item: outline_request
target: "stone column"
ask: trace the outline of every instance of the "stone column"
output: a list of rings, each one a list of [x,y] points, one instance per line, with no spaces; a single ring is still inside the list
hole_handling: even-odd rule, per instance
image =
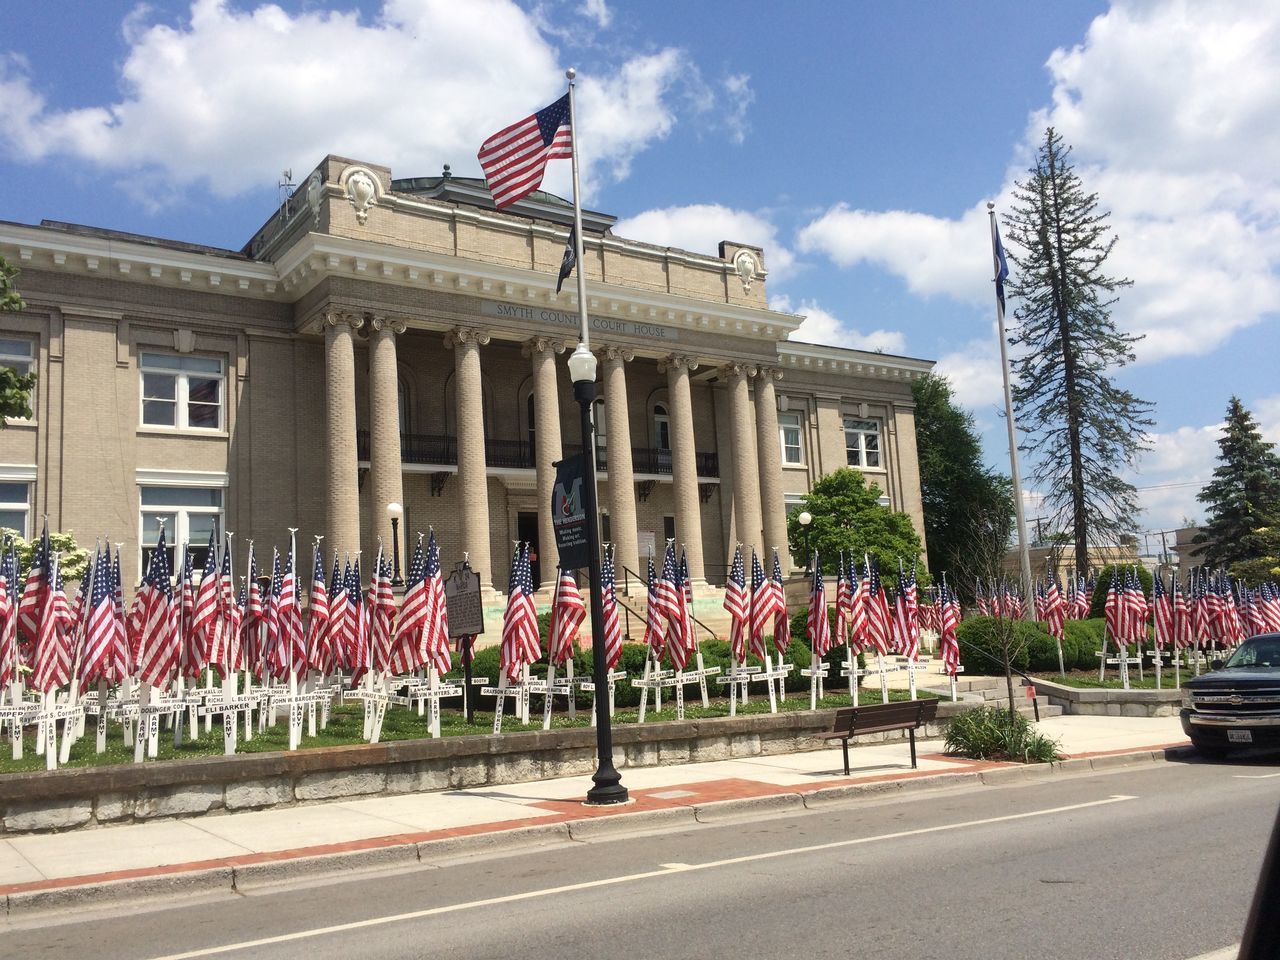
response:
[[[687,356],[670,356],[663,362],[668,378],[668,389],[670,404],[670,420],[676,533],[679,543],[686,549],[690,579],[705,582],[701,521],[691,391],[689,374],[697,368],[697,361]]]
[[[523,351],[532,361],[534,408],[536,482],[538,502],[539,556],[542,586],[554,586],[559,558],[552,519],[551,500],[555,479],[553,463],[562,457],[558,385],[555,354],[564,352],[564,342],[538,337],[524,343]]]
[[[758,463],[756,457],[755,419],[750,398],[749,381],[755,372],[754,368],[736,363],[731,363],[722,368],[729,392],[730,419],[733,451],[733,495],[736,533],[744,548],[744,555],[749,556],[751,548],[762,553],[761,506]]]
[[[386,559],[390,560],[395,549],[387,507],[392,502],[403,505],[403,496],[397,355],[395,336],[405,331],[405,322],[382,317],[374,317],[370,322],[369,354],[370,452],[371,513],[373,530],[383,541]],[[403,540],[400,544],[403,571]]]
[[[609,504],[611,532],[616,549],[616,561],[621,576],[621,566],[642,573],[638,551],[638,530],[625,363],[631,361],[634,355],[630,348],[611,346],[603,349],[605,408],[608,435],[607,468],[609,479]]]
[[[786,517],[782,479],[780,442],[774,381],[781,379],[782,372],[775,368],[761,368],[755,385],[755,405],[760,488],[763,522],[764,546],[768,552],[777,546],[785,567],[788,561],[788,547]]]
[[[489,508],[488,502],[483,399],[479,347],[490,340],[489,333],[469,328],[457,328],[446,335],[446,343],[455,350],[455,386],[458,471],[457,475],[458,497],[462,523],[462,550],[468,553],[472,569],[479,574],[482,587],[493,587],[493,571],[491,562]]]
[[[355,315],[331,313],[324,316],[326,373],[326,422],[325,443],[328,546],[343,554],[354,554],[360,547],[358,464],[357,452],[354,351],[354,331],[362,325],[363,319]]]

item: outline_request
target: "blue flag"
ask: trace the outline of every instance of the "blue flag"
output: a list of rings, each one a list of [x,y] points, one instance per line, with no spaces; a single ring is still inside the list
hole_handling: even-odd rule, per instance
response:
[[[999,232],[997,230],[994,235],[995,241],[995,253],[998,265],[995,281],[997,299],[1002,313],[1005,308],[1005,300],[1004,283],[1009,274],[1008,265]]]

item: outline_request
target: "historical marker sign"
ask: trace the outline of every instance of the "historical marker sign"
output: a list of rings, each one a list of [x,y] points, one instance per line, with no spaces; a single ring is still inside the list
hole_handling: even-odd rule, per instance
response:
[[[484,632],[480,575],[465,564],[454,570],[444,582],[444,588],[450,640],[466,636],[474,637]]]

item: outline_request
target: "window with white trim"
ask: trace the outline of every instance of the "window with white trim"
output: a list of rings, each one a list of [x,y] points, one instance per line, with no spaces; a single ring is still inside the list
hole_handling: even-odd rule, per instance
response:
[[[782,461],[783,465],[803,465],[804,461],[803,435],[801,417],[800,413],[778,413],[778,419]]]
[[[844,422],[847,462],[849,466],[868,468],[881,468],[880,426],[877,421],[845,417]]]
[[[0,481],[0,528],[12,530],[25,539],[30,539],[29,519],[30,513],[31,483],[16,481]]]
[[[140,492],[141,569],[145,572],[159,535],[160,519],[164,520],[168,557],[171,572],[175,570],[175,559],[181,557],[176,548],[183,543],[190,543],[193,567],[198,574],[205,562],[210,534],[214,534],[215,542],[220,540],[223,528],[224,490],[218,487],[141,485]]]
[[[142,426],[205,430],[221,430],[223,426],[223,398],[225,377],[223,361],[215,358],[143,352],[140,357],[140,367],[142,407],[141,420]]]
[[[0,341],[0,366],[12,368],[19,376],[26,376],[33,372],[35,365],[35,341],[23,338],[2,337]],[[35,410],[36,393],[32,390],[27,403]],[[25,421],[25,417],[9,417],[10,420]]]
[[[665,405],[657,404],[654,408],[654,436],[656,450],[671,451],[670,428],[670,419]]]

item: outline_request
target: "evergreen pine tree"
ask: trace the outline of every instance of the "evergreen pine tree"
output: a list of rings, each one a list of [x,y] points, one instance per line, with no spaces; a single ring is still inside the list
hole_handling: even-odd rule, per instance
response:
[[[1025,182],[1016,183],[1012,212],[1003,219],[1012,245],[1008,255],[1018,268],[1007,290],[1020,301],[1015,313],[1013,398],[1024,440],[1020,447],[1031,458],[1030,484],[1044,491],[1046,508],[1067,525],[1074,541],[1076,570],[1089,570],[1088,547],[1091,540],[1116,541],[1121,534],[1133,532],[1138,511],[1135,488],[1118,474],[1140,454],[1152,406],[1116,384],[1110,373],[1134,359],[1133,346],[1140,338],[1118,332],[1109,314],[1118,290],[1132,283],[1103,272],[1116,240],[1107,221],[1110,213],[1099,212],[1097,193],[1087,193],[1070,161],[1070,150],[1053,128],[1049,128]]]
[[[960,573],[968,566],[964,560],[979,527],[985,536],[1007,545],[1012,529],[1013,507],[1010,479],[988,469],[983,462],[981,442],[974,428],[972,415],[956,405],[949,381],[931,374],[914,382],[916,433],[929,568],[936,578],[944,571],[951,574],[953,585],[960,587],[965,600],[969,599],[971,585]]]
[[[1225,567],[1270,556],[1275,550],[1276,532],[1280,524],[1280,458],[1274,453],[1274,445],[1263,440],[1256,422],[1234,395],[1229,402],[1223,436],[1218,440],[1220,452],[1212,480],[1200,491],[1197,498],[1208,509],[1208,521],[1194,542],[1206,544],[1204,555],[1206,565],[1213,567]]]

